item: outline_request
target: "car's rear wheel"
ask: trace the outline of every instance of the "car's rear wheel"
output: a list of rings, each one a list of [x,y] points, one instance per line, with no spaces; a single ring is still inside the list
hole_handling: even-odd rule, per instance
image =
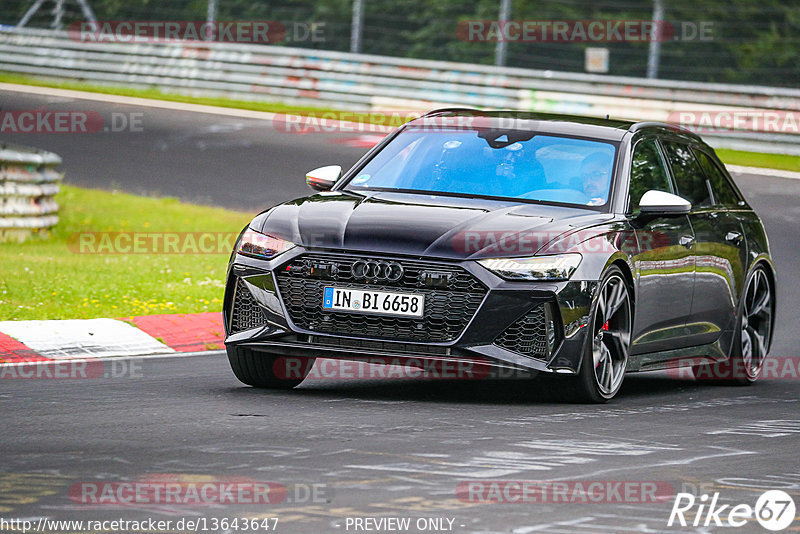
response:
[[[726,361],[694,367],[695,378],[702,381],[712,380],[728,384],[743,385],[750,385],[760,377],[771,341],[772,331],[773,297],[767,273],[763,266],[757,266],[749,277],[739,307],[735,333],[730,358]]]
[[[578,400],[584,402],[603,403],[613,398],[618,392],[623,381],[628,361],[633,318],[633,308],[628,285],[622,272],[618,267],[612,266],[606,272],[601,281],[597,296],[593,303],[587,328],[590,339],[587,341],[574,391]]]
[[[300,384],[308,374],[313,366],[314,358],[291,359],[284,357],[254,350],[246,347],[227,347],[227,355],[234,375],[243,383],[257,388],[276,389],[291,389]]]

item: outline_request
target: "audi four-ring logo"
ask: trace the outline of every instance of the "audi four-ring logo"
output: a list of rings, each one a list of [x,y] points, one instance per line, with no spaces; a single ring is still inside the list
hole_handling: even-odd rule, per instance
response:
[[[399,263],[394,262],[367,260],[358,260],[353,264],[352,271],[353,277],[359,279],[396,282],[402,278],[404,273],[403,267]]]

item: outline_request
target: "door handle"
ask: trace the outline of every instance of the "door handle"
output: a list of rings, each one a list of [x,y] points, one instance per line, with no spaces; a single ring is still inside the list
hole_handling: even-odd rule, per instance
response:
[[[678,243],[688,249],[691,248],[695,241],[695,237],[693,236],[681,236]]]
[[[743,240],[743,236],[740,232],[732,231],[727,233],[725,237],[726,241],[730,242],[738,246]]]

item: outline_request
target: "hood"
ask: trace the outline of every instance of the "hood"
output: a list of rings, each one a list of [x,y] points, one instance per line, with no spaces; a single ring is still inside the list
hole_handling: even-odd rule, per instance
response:
[[[531,255],[551,240],[568,231],[601,223],[610,219],[611,215],[591,210],[535,204],[523,204],[506,201],[385,192],[378,192],[365,195],[334,191],[316,194],[279,205],[257,216],[249,226],[258,231],[288,240],[305,247],[457,259],[473,259],[487,257]]]

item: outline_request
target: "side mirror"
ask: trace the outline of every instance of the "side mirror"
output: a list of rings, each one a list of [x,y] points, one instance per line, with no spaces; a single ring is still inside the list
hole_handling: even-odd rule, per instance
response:
[[[679,196],[667,192],[655,190],[648,190],[641,198],[639,203],[640,213],[643,215],[681,215],[688,214],[691,210],[692,206],[690,202]]]
[[[330,190],[342,174],[342,167],[338,165],[331,165],[318,168],[308,172],[306,175],[306,182],[309,187],[318,191],[326,191]]]

